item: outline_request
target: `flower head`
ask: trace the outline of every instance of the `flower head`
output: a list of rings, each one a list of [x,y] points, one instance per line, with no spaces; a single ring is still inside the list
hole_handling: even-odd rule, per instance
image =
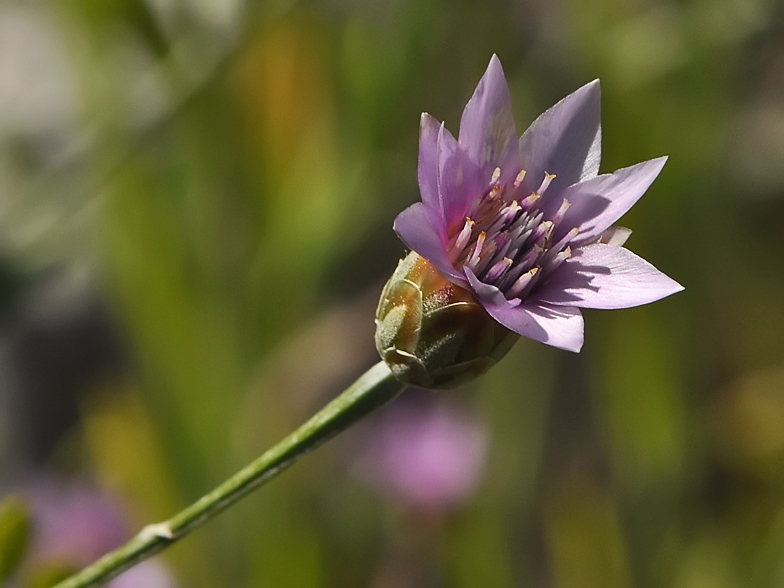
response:
[[[652,302],[683,289],[680,285],[622,246],[631,231],[612,225],[639,199],[662,169],[666,156],[598,176],[601,149],[600,92],[598,80],[585,85],[543,113],[519,139],[511,112],[509,92],[500,62],[495,55],[462,114],[458,140],[431,116],[423,113],[421,121],[418,178],[422,200],[403,211],[395,220],[395,230],[406,245],[434,266],[449,282],[472,293],[491,317],[512,332],[577,353],[583,345],[583,321],[579,308],[625,308]]]

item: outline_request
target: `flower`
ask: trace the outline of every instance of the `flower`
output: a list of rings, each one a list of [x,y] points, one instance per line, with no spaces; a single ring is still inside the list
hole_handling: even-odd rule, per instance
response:
[[[358,472],[362,478],[385,495],[402,501],[412,508],[434,512],[459,506],[468,500],[479,482],[484,468],[488,442],[486,431],[474,414],[445,396],[431,397],[417,393],[405,395],[393,405],[386,409],[370,431],[359,461]]]
[[[435,118],[424,112],[421,120],[418,178],[422,201],[407,208],[395,220],[394,229],[406,245],[437,269],[450,283],[470,291],[493,319],[513,332],[562,349],[578,352],[583,345],[583,321],[580,308],[617,309],[649,303],[682,290],[682,286],[622,246],[632,231],[612,225],[638,200],[661,171],[667,157],[656,158],[609,174],[598,175],[601,148],[600,89],[598,80],[581,87],[540,116],[518,140],[511,109],[509,92],[500,62],[495,54],[463,113],[457,141]]]
[[[119,547],[129,537],[127,520],[122,508],[115,498],[90,484],[80,481],[67,481],[47,476],[41,476],[33,481],[24,493],[31,505],[33,532],[27,566],[34,570],[46,572],[48,568],[62,568],[69,573],[90,563],[106,553]],[[177,584],[168,569],[159,561],[145,561],[120,575],[106,585],[110,588],[130,588],[140,586],[147,588],[173,588]]]

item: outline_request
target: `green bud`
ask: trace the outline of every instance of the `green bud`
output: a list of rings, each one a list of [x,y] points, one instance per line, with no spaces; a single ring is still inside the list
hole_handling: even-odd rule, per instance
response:
[[[410,385],[426,388],[452,388],[474,379],[485,372],[504,356],[519,336],[499,324],[487,313],[471,292],[448,281],[424,258],[413,251],[402,260],[383,290],[376,315],[376,346],[381,356],[398,379]]]

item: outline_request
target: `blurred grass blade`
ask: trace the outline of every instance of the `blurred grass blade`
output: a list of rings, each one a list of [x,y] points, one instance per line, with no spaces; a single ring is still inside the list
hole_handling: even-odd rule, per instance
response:
[[[20,498],[12,496],[0,503],[0,583],[4,582],[14,571],[21,560],[28,545],[30,533],[30,514],[26,505]]]

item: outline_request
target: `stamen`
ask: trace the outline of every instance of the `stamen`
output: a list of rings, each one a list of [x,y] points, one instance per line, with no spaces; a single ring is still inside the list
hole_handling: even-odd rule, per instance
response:
[[[486,234],[483,230],[478,237],[472,253],[465,265],[466,265],[473,270],[479,260],[486,237]]]
[[[475,223],[470,217],[466,217],[466,221],[464,226],[457,238],[454,246],[454,250],[459,253],[461,252],[470,239],[472,230],[475,224]]]
[[[487,196],[487,200],[493,200],[501,191],[501,187],[497,185],[496,184],[489,192]]]
[[[492,255],[488,254],[482,262],[477,266],[477,272],[483,272],[484,268],[491,267],[504,258],[502,257],[512,257],[507,255],[511,246],[511,240],[506,232],[502,232],[495,238],[493,242],[495,246],[493,250]]]
[[[497,262],[487,273],[483,281],[486,283],[491,283],[496,281],[512,264],[513,260],[505,256],[501,261]]]
[[[568,245],[565,249],[557,254],[546,268],[549,273],[559,267],[561,264],[572,256],[571,249]]]
[[[579,228],[576,227],[572,229],[561,239],[553,246],[550,248],[553,250],[559,251],[562,249],[572,240],[580,233]]]
[[[500,167],[496,167],[491,177],[490,184],[495,184],[498,180],[501,174],[501,170]]]
[[[517,279],[513,285],[505,292],[505,296],[508,298],[516,297],[522,293],[524,289],[530,285],[533,279],[539,271],[539,267],[533,267],[528,271]]]
[[[547,239],[551,235],[554,225],[550,220],[542,222],[536,227],[531,236],[530,239],[533,243],[539,243],[542,241]]]
[[[556,178],[556,174],[550,174],[545,171],[545,177],[540,186],[536,192],[543,195],[552,181],[552,180]]]
[[[565,214],[571,205],[569,201],[564,198],[562,204],[551,220],[556,225],[560,223],[563,219]]]
[[[494,236],[496,232],[500,231],[503,229],[509,229],[511,224],[513,223],[517,214],[521,209],[517,201],[513,201],[509,205],[505,207],[496,215],[495,220],[491,226],[487,231],[490,237]]]
[[[522,208],[519,203],[515,199],[503,210],[502,214],[505,218],[507,223],[511,223],[517,214]]]
[[[543,218],[543,213],[540,211],[532,218],[526,226],[526,228],[534,229],[537,226],[542,222]]]
[[[526,175],[526,170],[522,169],[517,175],[513,183],[513,186],[516,190],[520,186],[522,182]]]
[[[520,225],[511,229],[510,234],[510,238],[512,242],[515,246],[520,247],[524,244],[526,240],[530,235],[532,231],[529,229],[528,231],[524,226]]]
[[[530,210],[534,205],[541,197],[541,195],[537,193],[533,193],[527,197],[520,202],[521,207],[526,210]]]
[[[543,252],[543,249],[537,245],[536,245],[528,251],[519,262],[518,266],[521,272],[529,270],[536,262],[540,256]]]

